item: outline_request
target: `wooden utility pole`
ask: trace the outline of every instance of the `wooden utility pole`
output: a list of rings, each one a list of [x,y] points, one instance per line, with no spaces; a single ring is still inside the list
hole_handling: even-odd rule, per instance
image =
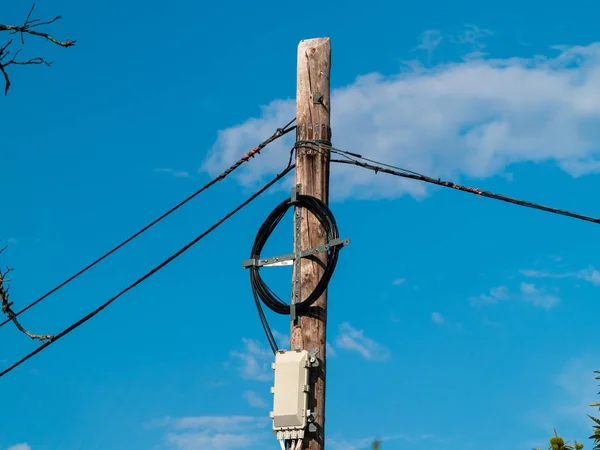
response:
[[[301,185],[301,194],[316,197],[327,204],[329,195],[329,148],[320,144],[318,150],[313,145],[307,146],[298,141],[331,141],[330,116],[330,84],[331,50],[329,37],[301,41],[298,47],[296,112],[297,135],[296,166],[296,183]],[[309,450],[320,450],[324,449],[326,347],[327,291],[311,306],[311,315],[300,317],[300,327],[296,327],[292,321],[290,337],[290,349],[318,350],[319,365],[309,399],[309,409],[316,414],[315,422],[317,433],[307,433],[304,443]],[[295,240],[299,235],[302,249],[316,248],[327,243],[327,236],[317,219],[305,209],[301,210],[300,230],[295,235]],[[312,258],[302,258],[299,279],[302,301],[312,292],[322,276],[326,252]],[[297,275],[294,273],[292,291],[296,286]],[[298,224],[298,214],[295,214],[295,231]]]

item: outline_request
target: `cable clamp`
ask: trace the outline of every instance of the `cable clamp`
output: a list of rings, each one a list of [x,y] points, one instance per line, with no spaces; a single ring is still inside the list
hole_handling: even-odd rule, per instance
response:
[[[290,319],[293,324],[294,322],[294,326],[300,326],[300,318],[297,313],[297,303],[293,302],[290,305]]]
[[[301,184],[297,184],[292,188],[291,199],[291,204],[295,204],[298,203],[298,197],[301,193],[302,189],[302,185]]]
[[[319,352],[319,348],[313,348],[309,353],[309,366],[315,368],[319,366],[319,358],[318,360],[317,355]]]
[[[245,268],[256,267],[260,267],[260,260],[255,258],[252,259],[244,260],[242,264],[242,267]]]

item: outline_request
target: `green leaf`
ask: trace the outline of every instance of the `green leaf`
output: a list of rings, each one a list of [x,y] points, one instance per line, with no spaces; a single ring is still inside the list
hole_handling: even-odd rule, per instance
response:
[[[588,413],[588,417],[594,421],[594,422],[600,426],[600,419],[594,417],[589,415]]]

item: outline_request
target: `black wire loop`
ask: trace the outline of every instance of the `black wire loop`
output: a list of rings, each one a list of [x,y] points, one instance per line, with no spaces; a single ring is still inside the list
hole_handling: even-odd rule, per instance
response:
[[[314,197],[305,195],[297,195],[294,203],[291,198],[280,203],[267,218],[260,228],[258,232],[251,251],[251,259],[259,260],[261,253],[268,239],[287,212],[292,206],[305,208],[315,216],[320,223],[330,241],[339,238],[339,230],[334,215],[324,202]],[[290,304],[285,303],[276,293],[272,291],[262,278],[258,266],[251,266],[250,271],[250,281],[259,316],[273,352],[277,352],[277,346],[263,312],[260,301],[277,314],[289,315],[291,311]],[[323,274],[313,291],[303,300],[294,305],[297,316],[306,315],[310,312],[310,308],[326,290],[337,264],[340,246],[332,246],[327,251],[327,260]]]

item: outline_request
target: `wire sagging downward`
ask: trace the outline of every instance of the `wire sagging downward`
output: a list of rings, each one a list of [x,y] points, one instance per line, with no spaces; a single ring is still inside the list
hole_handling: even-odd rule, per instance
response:
[[[33,351],[1,372],[0,377],[5,375],[61,338],[65,336],[98,314],[116,300],[123,295],[149,278],[192,247],[259,196],[284,177],[294,168],[294,165],[288,165],[281,173],[242,203],[221,219],[168,258],[124,289],[97,308],[85,316],[53,337],[53,339],[39,346]]]
[[[295,126],[291,126],[295,119],[295,117],[282,128],[277,129],[274,134],[248,152],[226,170],[163,214],[94,261],[42,296],[14,314],[15,319],[22,314],[47,298],[107,258],[154,226],[206,190],[215,184],[223,180],[234,171],[251,158],[255,156],[270,143],[294,130]],[[0,324],[0,328],[8,323],[13,319],[9,318]]]
[[[331,162],[334,163],[353,165],[370,170],[376,173],[384,173],[404,178],[416,180],[473,194],[479,196],[502,201],[524,207],[530,208],[589,222],[600,224],[600,218],[593,217],[561,209],[551,207],[528,201],[517,199],[500,194],[471,187],[460,185],[456,183],[431,177],[409,170],[392,165],[367,158],[359,154],[339,149],[323,143],[315,143],[311,144],[311,149],[322,153],[321,147],[325,148],[332,153],[343,157],[345,159],[332,159]]]

